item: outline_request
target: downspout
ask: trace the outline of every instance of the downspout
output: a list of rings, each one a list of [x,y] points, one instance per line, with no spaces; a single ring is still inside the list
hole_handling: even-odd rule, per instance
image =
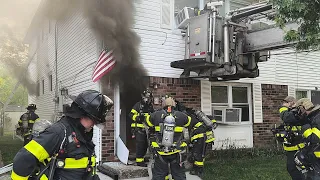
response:
[[[56,117],[58,114],[59,104],[60,98],[59,100],[59,96],[58,93],[59,95],[58,89],[59,91],[58,84],[58,57],[57,59],[58,51],[58,36],[57,38],[58,32],[58,28],[57,24],[58,20],[56,20],[55,25],[54,41],[55,45],[55,110],[54,110]],[[56,120],[55,118],[54,122]]]

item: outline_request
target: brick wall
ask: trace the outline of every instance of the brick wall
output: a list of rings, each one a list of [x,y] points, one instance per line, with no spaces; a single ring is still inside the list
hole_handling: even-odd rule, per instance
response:
[[[279,115],[278,110],[281,105],[283,99],[287,96],[288,92],[288,88],[287,85],[280,85],[262,84],[262,99],[263,119],[263,123],[257,123],[253,125],[253,138],[254,146],[257,147],[267,147],[274,146],[275,142],[274,138],[270,130],[274,125],[275,124],[279,125],[281,122]]]
[[[102,161],[113,161],[115,160],[114,155],[114,109],[112,108],[109,112],[107,116],[105,126],[102,132]],[[103,87],[105,88],[102,92],[112,99],[114,99],[113,89],[108,84],[104,84]]]
[[[201,88],[200,81],[198,80],[186,79],[170,78],[154,77],[150,77],[150,84],[154,83],[154,82],[158,84],[158,88],[156,89],[152,89],[154,97],[160,97],[166,95],[166,94],[171,95],[176,99],[184,104],[185,106],[200,109],[201,107]],[[162,106],[160,105],[155,105],[154,104],[155,108],[159,108]]]

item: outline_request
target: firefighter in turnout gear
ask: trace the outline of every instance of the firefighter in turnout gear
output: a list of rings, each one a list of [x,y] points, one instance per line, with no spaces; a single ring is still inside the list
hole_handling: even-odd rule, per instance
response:
[[[306,98],[301,98],[303,99],[298,100],[296,104],[298,110],[298,114],[299,118],[303,120],[309,122],[302,126],[302,132],[304,140],[306,144],[306,147],[298,151],[295,156],[295,162],[298,167],[303,167],[307,172],[307,180],[320,180],[320,149],[319,145],[320,139],[320,105],[314,106],[310,100]]]
[[[18,127],[16,131],[18,135],[20,135],[24,137],[24,145],[26,145],[32,138],[32,129],[35,122],[39,120],[39,116],[35,113],[36,108],[37,109],[35,104],[29,104],[27,108],[27,112],[22,115],[21,116],[19,121],[18,122]]]
[[[287,170],[293,180],[303,180],[304,176],[301,171],[298,170],[294,161],[294,156],[298,150],[304,147],[305,146],[302,140],[301,127],[302,125],[306,123],[306,121],[302,121],[298,118],[297,114],[297,110],[298,109],[294,108],[296,100],[295,98],[291,96],[287,96],[283,101],[282,107],[279,110],[281,120],[282,118],[283,124],[283,130],[275,134],[278,140],[282,141],[284,150],[286,151],[287,161]]]
[[[145,118],[151,114],[149,113],[153,113],[154,111],[152,103],[152,98],[153,98],[152,94],[149,90],[145,90],[141,95],[141,101],[137,102],[132,109],[129,115],[133,122],[131,125],[132,131],[132,137],[136,139],[136,162],[138,166],[146,167],[147,165],[145,162],[144,156],[145,156],[147,151],[148,145],[147,136],[144,121],[145,123]]]
[[[189,162],[193,164],[193,167],[189,174],[200,176],[198,177],[203,177],[203,171],[204,163],[207,147],[213,144],[215,139],[215,138],[213,130],[216,129],[217,125],[216,120],[214,120],[211,116],[211,118],[203,113],[202,111],[195,110],[191,108],[187,108],[180,102],[176,100],[176,109],[185,113],[191,117],[191,122],[189,127],[190,137],[190,153],[191,153],[188,159]]]
[[[153,180],[164,180],[168,174],[171,174],[174,180],[186,180],[186,175],[183,167],[184,156],[187,146],[186,139],[183,134],[184,129],[187,129],[191,121],[191,117],[182,112],[173,110],[175,102],[171,97],[167,97],[163,103],[163,109],[156,111],[146,118],[146,122],[148,126],[155,129],[155,134],[150,139],[152,152],[154,156],[154,163],[152,168],[152,172]]]
[[[77,179],[86,180],[98,180],[99,178],[96,174],[96,166],[94,150],[94,145],[92,141],[93,131],[93,126],[98,125],[99,126],[106,121],[106,115],[113,105],[113,103],[111,99],[97,91],[91,90],[86,90],[79,94],[77,97],[73,98],[73,102],[65,114],[60,120],[43,131],[20,150],[15,156],[13,164],[13,170],[11,176],[12,180],[32,179],[65,180],[73,180]],[[29,178],[30,174],[36,174],[36,177]],[[34,169],[38,169],[35,173],[34,173]]]

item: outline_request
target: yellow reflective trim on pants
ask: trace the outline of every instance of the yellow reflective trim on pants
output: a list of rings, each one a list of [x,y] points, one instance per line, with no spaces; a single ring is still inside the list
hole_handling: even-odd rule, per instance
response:
[[[303,128],[300,126],[285,126],[284,129],[287,130],[295,131],[299,131]]]
[[[132,127],[144,128],[145,126],[142,124],[136,123],[132,123],[131,126]]]
[[[203,162],[197,161],[196,161],[193,163],[197,166],[204,166],[204,162],[202,161]]]
[[[320,151],[315,151],[314,154],[317,158],[320,158]]]
[[[159,148],[159,146],[157,142],[153,142],[152,141],[151,146],[155,148]]]
[[[11,175],[11,179],[14,180],[28,180],[29,176],[25,177],[18,175],[13,171],[12,171]]]
[[[22,122],[21,118],[18,122],[22,123]]]
[[[147,117],[146,115],[146,120],[147,124],[149,127],[153,127],[154,126],[151,122],[150,119],[150,115],[148,115]]]
[[[41,180],[48,180],[48,177],[44,174],[43,174],[40,179]]]
[[[165,175],[165,180],[169,180],[169,175],[167,175],[166,177]]]
[[[196,124],[195,125],[196,128],[200,127],[203,123],[201,122],[199,122]]]
[[[292,146],[288,147],[284,145],[283,146],[284,150],[287,151],[295,151],[300,149],[306,146],[305,145],[304,143],[301,143],[295,146]]]
[[[74,169],[87,168],[89,164],[89,160],[88,157],[85,157],[77,160],[73,158],[66,158],[65,160],[65,164],[63,168],[66,169]],[[91,157],[92,164],[91,165],[91,166],[95,166],[95,157]]]
[[[191,117],[189,115],[188,117],[188,121],[184,126],[184,127],[188,127],[190,125],[191,121]]]
[[[308,138],[311,134],[312,136],[312,129],[310,128],[306,130],[303,132],[303,137]]]
[[[131,112],[132,113],[135,115],[139,114],[138,113],[135,109],[132,109]]]
[[[218,122],[214,119],[210,121],[214,122],[212,123],[214,123]]]
[[[196,139],[205,137],[204,136],[204,134],[202,133],[200,134],[198,134],[191,137],[191,142],[195,140]]]
[[[320,137],[320,132],[318,128],[312,128],[312,133],[314,133],[319,139]]]
[[[175,154],[181,152],[181,150],[176,150],[172,152],[168,152],[156,151],[160,154],[158,155],[165,155],[166,156]]]
[[[288,108],[286,107],[282,107],[279,109],[279,113],[282,113],[284,111],[288,111]]]
[[[185,127],[181,127],[177,126],[174,128],[174,132],[179,132],[179,133],[183,132],[183,128]],[[160,132],[160,126],[155,126],[155,131]]]
[[[136,158],[136,162],[144,162],[144,158]]]
[[[33,140],[32,139],[29,143],[24,146],[24,148],[32,154],[41,162],[42,162],[49,157],[49,155],[47,151],[45,150],[43,146],[42,146],[37,142]]]
[[[214,138],[209,138],[211,139],[207,139],[206,142],[206,143],[210,143],[214,141],[216,139]]]
[[[139,116],[137,115],[133,115],[132,118],[133,121],[136,121],[136,118]]]

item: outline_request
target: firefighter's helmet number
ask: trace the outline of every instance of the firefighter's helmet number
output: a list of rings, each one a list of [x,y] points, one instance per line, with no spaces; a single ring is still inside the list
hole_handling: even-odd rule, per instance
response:
[[[174,131],[174,127],[172,126],[165,126],[165,130],[168,131]]]
[[[195,34],[199,34],[201,30],[201,28],[196,28],[195,30]]]

